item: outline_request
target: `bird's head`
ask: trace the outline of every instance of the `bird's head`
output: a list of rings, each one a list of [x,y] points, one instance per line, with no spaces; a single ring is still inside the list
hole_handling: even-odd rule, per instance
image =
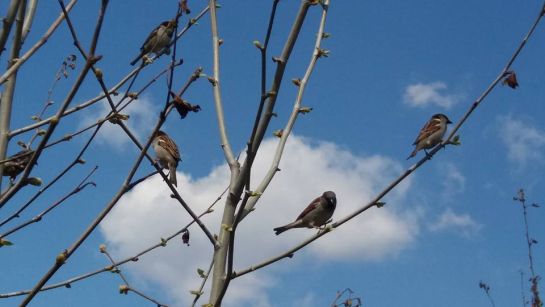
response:
[[[432,117],[432,119],[435,119],[446,122],[448,124],[452,124],[452,120],[451,122],[450,120],[445,114],[437,113],[439,114],[434,114]]]
[[[337,202],[335,193],[332,191],[327,191],[323,193],[322,196],[323,197],[328,201],[328,203],[334,206],[336,206],[336,204]]]

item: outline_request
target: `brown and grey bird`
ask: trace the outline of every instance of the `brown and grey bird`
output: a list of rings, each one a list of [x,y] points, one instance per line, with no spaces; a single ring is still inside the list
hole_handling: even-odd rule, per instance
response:
[[[157,56],[158,56],[164,53],[168,55],[170,51],[169,45],[171,41],[173,35],[176,22],[172,20],[168,21],[164,21],[149,34],[144,43],[140,49],[140,54],[129,64],[134,65],[143,57],[152,52]]]
[[[287,230],[294,228],[312,228],[319,227],[327,223],[331,218],[335,210],[337,201],[335,193],[331,191],[326,191],[319,197],[313,200],[297,218],[294,222],[288,224],[280,227],[274,228],[275,234],[278,235]]]
[[[171,138],[163,131],[159,130],[156,136],[152,142],[152,145],[155,151],[158,160],[161,167],[169,170],[169,181],[175,186],[177,186],[176,171],[177,166],[179,161],[181,161],[180,153],[177,146]]]
[[[25,169],[31,158],[34,150],[28,149],[20,151],[15,154],[11,156],[7,159],[8,161],[3,164],[4,168],[3,169],[3,176],[10,177],[11,180],[13,180]]]
[[[416,147],[407,159],[414,157],[418,151],[424,149],[426,152],[426,149],[430,149],[441,143],[443,137],[447,129],[447,125],[452,123],[446,115],[438,113],[433,115],[420,131],[416,139],[413,143]]]

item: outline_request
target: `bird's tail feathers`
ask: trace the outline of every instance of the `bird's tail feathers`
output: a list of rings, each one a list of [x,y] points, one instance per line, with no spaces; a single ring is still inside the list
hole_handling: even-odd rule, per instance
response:
[[[295,228],[306,227],[304,226],[303,225],[302,220],[297,220],[293,222],[283,226],[272,229],[274,230],[276,235],[278,235],[283,232],[290,229]]]
[[[411,154],[407,157],[407,160],[415,156],[416,155],[418,150],[415,148]]]
[[[287,226],[281,226],[283,227],[279,227],[272,229],[275,231],[275,235],[278,235],[285,231],[289,229],[290,228],[285,227]]]
[[[141,59],[144,54],[142,51],[134,60],[130,62],[130,65],[133,66]]]

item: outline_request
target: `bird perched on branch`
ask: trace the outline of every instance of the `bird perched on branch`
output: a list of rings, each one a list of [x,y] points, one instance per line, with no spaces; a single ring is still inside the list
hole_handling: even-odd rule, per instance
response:
[[[140,54],[129,64],[134,65],[138,62],[140,58],[144,57],[145,61],[147,58],[147,54],[153,52],[157,57],[164,53],[168,55],[170,52],[169,44],[170,44],[174,31],[176,24],[176,20],[171,20],[169,21],[164,21],[149,34],[144,43],[140,49]]]
[[[416,139],[413,143],[416,147],[407,159],[414,157],[418,151],[424,149],[426,152],[426,149],[430,149],[441,143],[443,137],[447,129],[447,125],[452,123],[445,114],[434,114],[428,122],[424,126],[420,131]]]
[[[175,186],[177,186],[176,170],[178,163],[181,159],[179,151],[177,146],[171,138],[163,131],[159,130],[156,135],[156,136],[152,142],[152,145],[156,154],[158,162],[162,168],[167,168],[169,171],[169,181]]]
[[[302,227],[311,228],[320,227],[328,222],[332,216],[336,207],[337,202],[335,193],[331,191],[326,191],[319,197],[313,200],[303,211],[294,222],[288,224],[280,227],[274,228],[275,234],[278,235],[287,230],[294,228],[304,228]]]
[[[13,155],[9,157],[5,163],[3,163],[3,176],[9,177],[12,181],[25,169],[31,158],[34,150],[28,149],[20,151]]]

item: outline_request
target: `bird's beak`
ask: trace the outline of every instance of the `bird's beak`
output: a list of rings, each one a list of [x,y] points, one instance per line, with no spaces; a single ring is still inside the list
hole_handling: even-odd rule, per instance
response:
[[[447,117],[447,124],[452,124],[452,120],[451,122]]]

